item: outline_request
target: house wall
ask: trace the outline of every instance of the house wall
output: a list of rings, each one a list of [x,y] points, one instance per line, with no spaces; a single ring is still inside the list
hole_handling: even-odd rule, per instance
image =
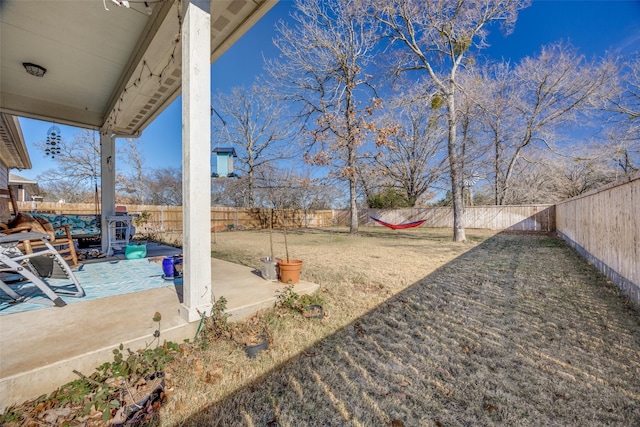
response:
[[[10,216],[10,198],[0,197],[0,222],[5,222],[9,220]],[[9,170],[6,165],[0,160],[0,188],[4,189],[8,189],[9,175]]]

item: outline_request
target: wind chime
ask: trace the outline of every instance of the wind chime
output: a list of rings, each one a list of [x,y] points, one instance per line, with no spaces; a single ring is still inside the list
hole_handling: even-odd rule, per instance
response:
[[[60,147],[61,143],[61,131],[57,126],[53,126],[49,128],[47,135],[45,154],[53,159],[54,159],[56,155],[60,155],[61,149]]]

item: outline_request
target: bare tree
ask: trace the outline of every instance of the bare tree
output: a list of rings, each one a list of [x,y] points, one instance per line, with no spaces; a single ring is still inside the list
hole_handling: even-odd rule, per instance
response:
[[[82,129],[70,138],[63,138],[60,143],[60,153],[53,160],[56,164],[56,168],[48,169],[37,177],[41,187],[46,194],[48,199],[55,200],[63,199],[68,202],[93,202],[99,204],[100,156],[101,149],[99,136],[92,130]],[[139,149],[139,139],[127,138],[124,148],[118,151],[117,155],[119,167],[116,175],[117,193],[117,201],[133,203],[145,203],[149,201],[147,197],[149,175],[156,178],[160,176],[154,171],[150,173],[144,165],[144,158]],[[45,141],[40,141],[34,145],[44,150],[46,146]]]
[[[489,144],[482,137],[482,110],[477,102],[478,95],[486,92],[483,82],[472,73],[467,72],[458,74],[458,83],[463,90],[458,91],[456,104],[459,110],[459,152],[460,174],[462,179],[463,201],[466,207],[467,201],[470,206],[474,204],[472,188],[479,180],[486,177],[485,168],[485,162]]]
[[[446,127],[442,125],[442,115],[423,100],[410,94],[400,96],[389,103],[390,109],[381,120],[384,124],[382,128],[390,129],[395,127],[395,131],[388,133],[384,140],[381,151],[373,157],[375,161],[375,168],[392,187],[402,191],[409,205],[413,207],[422,196],[429,192],[432,187],[446,172]]]
[[[481,101],[490,137],[494,144],[494,184],[496,204],[509,203],[509,187],[512,183],[517,163],[526,149],[534,144],[556,150],[557,130],[562,127],[572,126],[586,122],[589,112],[595,113],[611,90],[611,84],[617,72],[615,65],[608,61],[588,62],[573,49],[562,43],[557,43],[544,48],[538,56],[525,58],[512,69],[506,64],[501,64],[485,75],[484,84],[486,97]]]
[[[116,180],[117,190],[121,195],[121,200],[126,196],[128,202],[135,204],[146,204],[149,200],[149,170],[145,165],[144,157],[140,151],[139,147],[141,140],[137,138],[126,138],[124,147],[118,150],[119,164],[128,166],[128,172],[119,173]]]
[[[83,129],[71,138],[63,137],[59,145],[60,153],[52,160],[57,166],[46,171],[36,177],[40,185],[49,198],[57,200],[62,199],[69,201],[79,201],[86,202],[93,199],[97,199],[98,181],[100,174],[100,143],[99,138],[94,131]],[[47,143],[43,140],[34,144],[35,147],[44,151]]]
[[[482,125],[487,144],[493,147],[487,150],[488,155],[493,157],[486,163],[493,166],[485,171],[489,176],[493,176],[493,185],[492,198],[495,205],[500,204],[499,189],[504,187],[505,179],[501,165],[505,156],[506,147],[515,146],[514,140],[518,132],[517,124],[512,118],[512,106],[520,95],[519,91],[514,87],[510,64],[506,62],[490,65],[481,70],[480,75],[475,77],[482,82],[483,90],[475,92],[475,100],[482,112]]]
[[[602,146],[598,144],[581,144],[573,146],[571,155],[560,155],[542,147],[531,147],[525,155],[524,153],[514,167],[511,185],[507,188],[504,196],[509,204],[553,203],[585,193],[615,180],[615,170],[609,159],[602,155]],[[493,197],[494,188],[487,186],[482,193],[489,199]]]
[[[260,170],[277,161],[285,159],[295,154],[296,150],[291,150],[291,144],[286,144],[288,150],[285,151],[285,143],[289,141],[294,131],[290,124],[282,121],[286,117],[285,104],[279,102],[264,85],[255,84],[249,88],[241,87],[233,88],[230,94],[218,93],[215,97],[215,112],[219,117],[213,116],[214,130],[213,141],[234,146],[238,157],[237,169],[247,175],[243,182],[246,186],[246,206],[256,207],[255,191]]]
[[[322,180],[311,177],[310,171],[304,171],[300,172],[298,168],[292,168],[290,169],[272,169],[268,171],[261,176],[261,185],[258,189],[258,195],[261,205],[265,207],[283,209],[299,209],[303,210],[318,209],[331,209],[333,200],[336,198],[336,191],[334,187],[328,185]]]
[[[605,185],[613,181],[614,174],[610,165],[598,156],[583,155],[585,156],[567,158],[555,156],[549,164],[550,174],[550,180],[553,184],[554,196],[551,200],[556,201],[562,200],[577,196]]]
[[[609,155],[624,175],[630,175],[640,169],[640,55],[632,59],[628,60],[621,69],[621,87],[619,91],[612,92],[610,99],[611,103],[607,109],[615,114],[608,132],[609,147],[610,151]]]
[[[180,206],[182,203],[182,174],[180,169],[176,168],[161,168],[152,170],[148,179],[149,189],[149,199],[152,205],[161,205]]]
[[[250,206],[248,192],[248,175],[244,175],[236,178],[220,177],[213,179],[211,189],[212,187],[212,204],[215,206],[242,207]],[[260,197],[253,192],[253,197]]]
[[[39,183],[40,195],[43,196],[43,200],[55,202],[60,201],[64,201],[68,203],[83,203],[94,202],[96,198],[94,190],[87,185],[80,186],[71,180],[61,179],[58,173],[55,169],[50,169],[38,175],[36,179]]]
[[[337,189],[324,181],[316,178],[312,178],[308,170],[304,175],[297,174],[292,189],[297,207],[305,211],[316,210],[329,209],[333,208],[333,203],[337,198]]]
[[[356,2],[345,0],[326,2],[319,0],[295,0],[296,11],[293,15],[294,28],[281,23],[277,27],[279,35],[274,44],[280,49],[282,61],[276,60],[268,62],[268,69],[283,91],[285,99],[299,106],[298,117],[303,125],[308,144],[305,159],[312,164],[332,167],[336,175],[349,182],[350,234],[358,232],[357,179],[356,171],[359,154],[367,127],[366,120],[378,102],[365,71],[370,61],[377,33],[376,24],[369,21]]]
[[[457,131],[459,123],[456,96],[459,89],[458,72],[461,67],[472,65],[472,61],[466,61],[471,50],[478,50],[486,46],[487,26],[495,21],[500,22],[507,31],[515,24],[518,11],[529,4],[529,0],[479,0],[474,2],[445,0],[368,0],[373,6],[375,16],[386,27],[391,46],[395,55],[396,73],[419,71],[426,74],[433,82],[437,90],[431,97],[446,108],[448,133],[447,145],[454,213],[454,241],[466,241],[463,219],[463,177],[461,169],[461,146]]]
[[[357,163],[356,168],[356,174],[358,181],[358,186],[357,186],[359,195],[363,200],[367,201],[367,206],[368,208],[369,202],[376,194],[384,189],[386,185],[385,179],[376,162],[366,157],[362,161]]]

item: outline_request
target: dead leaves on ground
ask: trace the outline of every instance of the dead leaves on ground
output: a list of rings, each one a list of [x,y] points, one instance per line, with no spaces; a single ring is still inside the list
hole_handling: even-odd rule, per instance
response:
[[[222,377],[223,372],[223,368],[221,366],[217,366],[210,369],[205,372],[203,377],[203,381],[209,384],[214,384],[219,381]]]

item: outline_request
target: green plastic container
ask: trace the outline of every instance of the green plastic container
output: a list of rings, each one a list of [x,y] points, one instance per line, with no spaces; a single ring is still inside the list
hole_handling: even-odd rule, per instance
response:
[[[136,245],[130,244],[125,247],[125,258],[130,260],[131,259],[140,259],[146,257],[147,251],[146,245],[144,244]]]

